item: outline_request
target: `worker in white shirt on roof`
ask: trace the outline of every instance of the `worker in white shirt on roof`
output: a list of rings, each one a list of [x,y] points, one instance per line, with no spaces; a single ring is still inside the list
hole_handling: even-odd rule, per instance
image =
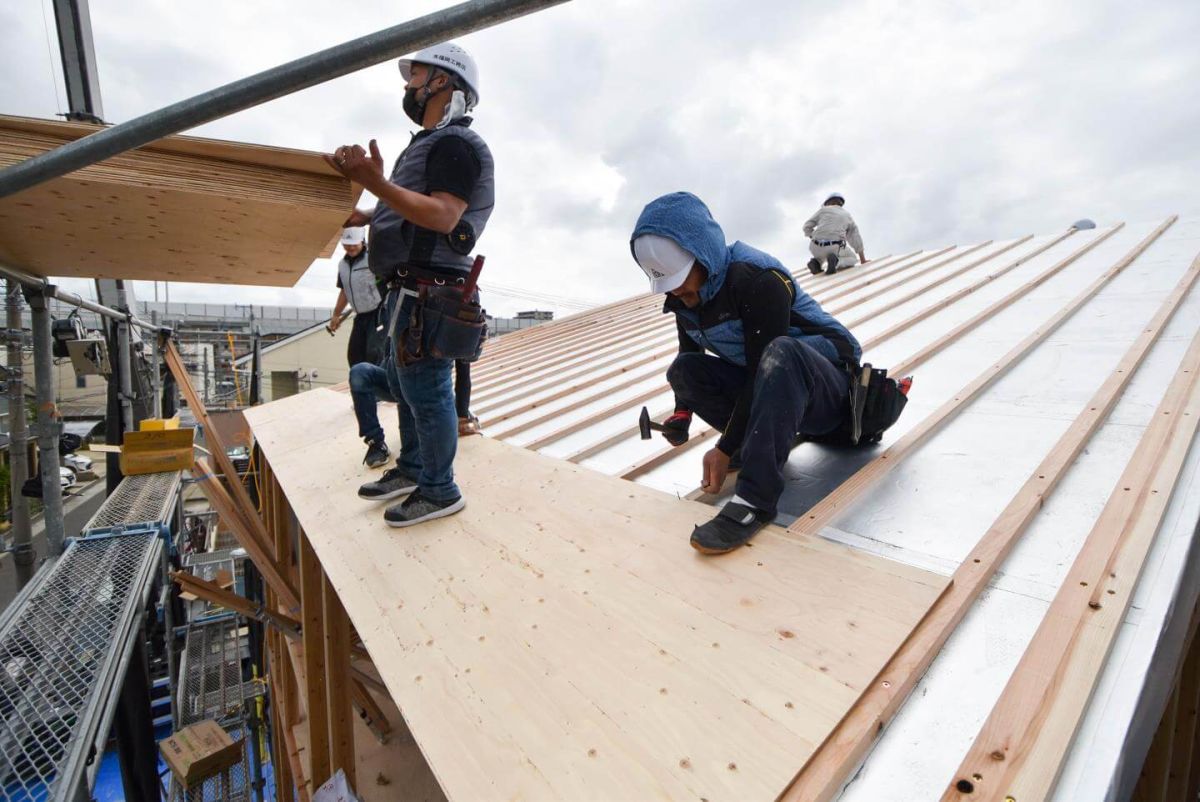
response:
[[[850,213],[844,209],[845,199],[840,193],[831,193],[823,205],[804,225],[803,233],[811,239],[810,248],[813,258],[809,260],[808,267],[814,275],[824,271],[830,275],[835,274],[839,266],[846,267],[855,264],[855,254],[860,262],[866,263],[863,242],[857,226]]]
[[[368,265],[365,231],[364,227],[348,227],[343,230],[341,242],[345,255],[338,265],[337,284],[339,292],[328,328],[331,333],[337,330],[342,322],[344,309],[349,305],[355,316],[348,345],[347,357],[349,366],[364,362],[378,362],[381,355],[371,341],[377,325],[377,310],[381,302],[381,294],[378,282]]]

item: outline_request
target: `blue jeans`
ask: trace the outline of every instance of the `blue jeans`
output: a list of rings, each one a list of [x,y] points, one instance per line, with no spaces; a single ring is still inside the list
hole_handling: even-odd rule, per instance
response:
[[[384,431],[378,420],[377,401],[395,401],[396,397],[392,394],[386,370],[381,366],[368,362],[360,362],[351,366],[349,380],[355,413],[359,428],[359,436],[370,442],[376,442],[385,439]]]
[[[396,362],[393,341],[389,340],[385,362],[387,382],[392,396],[399,399],[401,448],[397,463],[408,475],[417,479],[419,490],[423,496],[436,501],[450,501],[458,498],[462,493],[454,480],[453,465],[458,443],[458,429],[453,381],[453,360],[425,358],[401,368]],[[414,299],[404,295],[393,338],[405,329]],[[400,294],[394,290],[389,293],[385,307],[389,317]]]
[[[799,434],[824,435],[838,426],[849,413],[849,375],[811,347],[786,335],[772,341],[765,349],[756,374],[749,377],[747,369],[703,353],[680,353],[666,374],[678,400],[717,430],[724,430],[747,380],[756,382],[745,436],[741,445],[742,466],[736,484],[736,494],[760,510],[773,515],[784,486],[783,468]]]

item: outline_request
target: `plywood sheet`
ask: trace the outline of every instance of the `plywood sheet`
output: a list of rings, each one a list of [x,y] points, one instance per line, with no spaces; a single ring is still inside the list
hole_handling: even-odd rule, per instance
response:
[[[106,160],[0,200],[0,263],[43,276],[68,276],[293,286],[315,258],[325,254],[362,190],[330,170],[317,153],[186,137],[172,137]],[[12,165],[98,130],[100,126],[0,116],[0,168]]]
[[[354,490],[367,478],[348,396],[319,389],[245,411],[246,417],[314,548],[448,799],[776,799],[947,586],[948,579],[816,538],[787,540],[774,528],[740,551],[717,559],[702,558],[686,544],[692,525],[711,517],[713,509],[483,437],[462,440],[456,469],[469,503],[461,514],[406,530],[391,530],[382,522],[383,505],[358,500]]]

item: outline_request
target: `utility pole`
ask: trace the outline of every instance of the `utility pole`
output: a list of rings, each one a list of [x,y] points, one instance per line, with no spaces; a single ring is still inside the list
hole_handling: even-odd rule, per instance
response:
[[[32,547],[32,536],[28,500],[21,492],[28,477],[26,412],[24,398],[21,304],[21,288],[17,281],[8,279],[6,306],[8,336],[7,347],[7,389],[8,397],[10,492],[12,517],[11,542],[18,591],[33,577],[35,559]]]

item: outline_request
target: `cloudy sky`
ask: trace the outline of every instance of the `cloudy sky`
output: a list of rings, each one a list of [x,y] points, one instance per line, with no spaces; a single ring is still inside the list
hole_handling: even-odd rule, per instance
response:
[[[484,283],[595,303],[645,291],[645,282],[628,255],[628,234],[643,204],[661,193],[687,188],[707,201],[729,236],[771,251],[795,268],[807,259],[801,225],[830,190],[842,191],[865,236],[868,256],[1055,231],[1084,216],[1103,222],[1200,214],[1200,45],[1200,3],[1195,0],[1012,0],[1003,4],[883,0],[576,0],[460,40],[478,59],[483,85],[475,124],[497,157],[498,206],[480,246],[488,258]],[[119,122],[272,66],[444,6],[445,2],[361,0],[349,4],[303,0],[90,0],[106,121]],[[403,82],[390,62],[196,129],[201,135],[323,151],[376,137],[390,165],[413,129],[399,107]],[[0,112],[49,118],[66,104],[49,0],[0,3]],[[331,306],[334,265],[319,260],[294,289],[245,288],[241,302]],[[170,300],[231,301],[225,287],[172,284]],[[500,315],[538,304],[494,292],[484,304]],[[153,286],[138,284],[138,297],[153,298]]]

